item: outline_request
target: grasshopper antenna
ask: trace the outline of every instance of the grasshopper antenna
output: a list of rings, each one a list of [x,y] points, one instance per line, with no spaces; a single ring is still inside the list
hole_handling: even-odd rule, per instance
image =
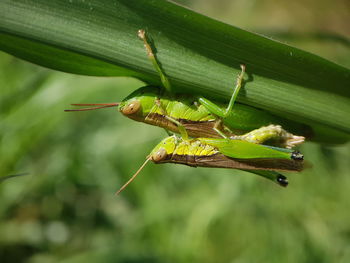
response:
[[[146,160],[137,171],[121,188],[114,194],[117,195],[118,195],[131,183],[137,176],[145,166],[148,162],[149,161],[151,160],[151,157],[148,157]]]
[[[64,110],[65,112],[80,111],[86,111],[100,109],[106,108],[119,106],[120,103],[102,103],[98,104],[94,103],[96,104],[70,104],[73,106],[94,106],[96,107],[91,107],[80,109],[70,109]]]

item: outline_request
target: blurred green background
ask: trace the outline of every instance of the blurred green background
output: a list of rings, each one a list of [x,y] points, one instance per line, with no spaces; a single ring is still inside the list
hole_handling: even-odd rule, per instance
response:
[[[171,164],[159,165],[149,164],[135,181],[117,198],[113,193],[140,167],[149,151],[167,134],[161,129],[134,122],[122,116],[114,108],[92,112],[68,113],[63,112],[71,103],[119,101],[144,83],[130,78],[101,78],[81,76],[52,71],[0,53],[0,175],[30,173],[25,176],[13,178],[0,183],[0,262],[79,262],[350,262],[350,149],[349,144],[335,147],[306,143],[301,150],[314,167],[302,173],[289,175],[290,186],[284,189],[254,175],[233,170],[194,168]],[[269,0],[204,1],[196,0],[179,2],[207,15],[249,30],[261,33],[320,55],[346,66],[350,66],[349,29],[350,6],[348,1],[315,0],[284,2]]]

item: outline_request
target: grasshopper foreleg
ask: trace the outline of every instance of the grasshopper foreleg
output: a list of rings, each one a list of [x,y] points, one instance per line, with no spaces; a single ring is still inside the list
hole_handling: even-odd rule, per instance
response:
[[[160,76],[161,81],[165,89],[170,92],[171,90],[171,86],[170,82],[165,73],[160,63],[157,58],[153,49],[152,50],[151,42],[149,38],[146,34],[145,30],[141,29],[139,30],[138,31],[138,37],[144,42],[144,46],[147,52],[147,55],[149,59],[152,63],[155,69],[156,69]]]

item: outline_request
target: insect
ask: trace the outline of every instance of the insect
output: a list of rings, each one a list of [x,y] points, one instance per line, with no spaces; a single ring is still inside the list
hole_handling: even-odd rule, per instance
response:
[[[186,139],[173,135],[162,140],[151,152],[144,163],[128,182],[121,187],[116,194],[118,194],[122,191],[132,182],[147,163],[148,161],[152,161],[157,164],[166,163],[173,163],[182,164],[194,167],[225,168],[238,169],[250,172],[269,179],[282,186],[287,186],[288,182],[287,178],[275,171],[291,171],[298,172],[304,169],[303,155],[299,152],[288,149],[256,144],[241,140],[217,138],[202,138]]]
[[[241,87],[245,71],[245,66],[241,64],[241,72],[237,78],[236,84],[228,106],[215,102],[213,102],[201,96],[195,96],[172,94],[169,80],[163,71],[150,45],[144,30],[139,30],[138,35],[143,40],[149,58],[159,73],[164,88],[153,86],[148,86],[142,87],[131,94],[120,103],[78,104],[71,104],[74,106],[90,106],[92,107],[81,109],[71,109],[65,111],[83,111],[113,107],[117,107],[121,113],[131,119],[153,125],[158,126],[175,133],[180,133],[183,138],[196,137],[228,138],[245,140],[254,143],[260,144],[264,143],[282,147],[291,148],[302,143],[306,139],[302,136],[298,136],[288,132],[282,128],[283,121],[277,117],[270,114],[262,110],[237,103],[234,105],[237,96]]]

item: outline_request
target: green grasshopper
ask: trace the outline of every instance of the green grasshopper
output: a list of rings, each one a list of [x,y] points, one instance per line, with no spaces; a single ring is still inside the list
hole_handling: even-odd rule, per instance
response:
[[[80,109],[73,109],[65,111],[82,111],[113,107],[117,106],[119,111],[124,115],[134,120],[161,127],[170,131],[181,134],[183,138],[198,137],[227,138],[245,140],[250,142],[259,144],[266,143],[282,147],[291,148],[303,142],[305,138],[302,136],[296,136],[284,130],[281,126],[276,124],[283,123],[280,119],[264,111],[241,104],[237,104],[233,107],[235,101],[241,87],[245,70],[245,66],[241,65],[242,70],[237,79],[235,88],[228,106],[219,103],[215,103],[201,96],[196,97],[187,95],[175,95],[170,92],[170,82],[161,67],[154,54],[144,30],[139,30],[138,35],[144,42],[148,57],[151,61],[158,72],[161,80],[165,89],[153,86],[146,86],[137,90],[127,97],[120,103],[82,104],[71,104],[75,106],[95,106],[90,108]]]
[[[121,187],[116,194],[118,194],[126,188],[128,184],[132,182],[147,163],[150,160],[157,164],[164,163],[173,163],[182,164],[194,167],[225,168],[237,169],[247,171],[269,179],[280,185],[285,187],[289,184],[286,177],[275,171],[290,171],[299,172],[304,168],[303,155],[299,152],[288,149],[256,144],[241,140],[213,138],[206,138],[184,139],[173,135],[162,140],[151,152],[144,163],[128,182]]]

